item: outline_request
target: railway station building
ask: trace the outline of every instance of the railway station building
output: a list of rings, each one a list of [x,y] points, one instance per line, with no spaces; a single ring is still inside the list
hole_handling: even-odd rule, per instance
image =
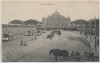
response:
[[[58,29],[71,30],[72,29],[70,25],[71,20],[69,16],[67,17],[66,17],[62,15],[57,11],[56,10],[53,14],[47,17],[43,17],[42,20],[42,29]]]

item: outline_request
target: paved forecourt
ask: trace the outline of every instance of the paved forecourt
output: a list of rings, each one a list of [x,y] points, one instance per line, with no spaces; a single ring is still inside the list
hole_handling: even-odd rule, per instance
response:
[[[61,30],[62,34],[61,36],[57,36],[57,35],[51,40],[52,39],[48,39],[46,38],[48,34],[44,34],[38,38],[36,42],[30,43],[30,46],[34,47],[30,50],[34,50],[24,56],[17,59],[14,61],[26,61],[24,62],[29,61],[31,61],[29,62],[34,61],[55,61],[54,57],[50,55],[49,54],[49,50],[53,48],[61,49],[64,50],[64,49],[69,51],[71,53],[72,50],[77,51],[81,53],[82,56],[83,52],[87,51],[91,51],[90,46],[87,40],[83,37],[77,32],[73,31],[62,31]]]

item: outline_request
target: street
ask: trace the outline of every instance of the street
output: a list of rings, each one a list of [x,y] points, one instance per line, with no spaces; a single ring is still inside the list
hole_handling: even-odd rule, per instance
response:
[[[61,30],[62,34],[58,36],[59,35],[55,35],[51,41],[51,39],[47,39],[47,35],[52,31],[47,31],[46,33],[42,34],[42,35],[37,37],[37,40],[31,40],[35,37],[33,36],[23,36],[12,41],[8,42],[3,42],[3,48],[2,46],[3,50],[2,49],[3,53],[3,60],[4,62],[8,61],[9,62],[14,62],[12,61],[17,62],[41,62],[41,61],[45,62],[49,61],[47,62],[54,62],[55,60],[54,56],[50,55],[49,54],[49,50],[53,49],[53,48],[57,49],[55,48],[63,50],[68,50],[70,54],[71,53],[73,49],[73,51],[78,51],[82,56],[84,52],[90,52],[91,50],[90,44],[88,42],[83,36],[78,33],[80,32],[72,31],[62,31]],[[20,46],[20,41],[23,40],[27,43],[27,46]]]

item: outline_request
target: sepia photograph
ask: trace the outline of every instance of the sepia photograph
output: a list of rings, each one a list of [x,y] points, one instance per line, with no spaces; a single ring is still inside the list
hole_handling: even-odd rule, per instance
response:
[[[58,1],[54,1],[46,0],[45,1],[41,0],[38,1],[34,0],[2,0],[2,43],[2,62],[99,62],[99,0],[68,0],[64,1],[62,0]]]

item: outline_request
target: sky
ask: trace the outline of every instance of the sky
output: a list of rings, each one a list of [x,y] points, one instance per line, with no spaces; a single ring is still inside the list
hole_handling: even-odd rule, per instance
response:
[[[66,17],[68,17],[69,16],[72,22],[73,21],[77,19],[83,19],[88,20],[95,17],[95,15],[98,19],[99,15],[99,4],[98,0],[95,1],[91,0],[93,1],[88,0],[90,1],[86,0],[88,1],[74,1],[70,0],[64,1],[35,1],[29,0],[29,1],[27,0],[23,1],[25,0],[20,1],[22,0],[12,0],[6,1],[8,0],[3,0],[2,5],[2,22],[3,24],[7,24],[9,22],[16,19],[24,21],[30,19],[35,19],[39,21],[42,21],[42,17],[46,17],[50,15],[52,15],[52,13],[53,13],[57,10],[60,14]]]

